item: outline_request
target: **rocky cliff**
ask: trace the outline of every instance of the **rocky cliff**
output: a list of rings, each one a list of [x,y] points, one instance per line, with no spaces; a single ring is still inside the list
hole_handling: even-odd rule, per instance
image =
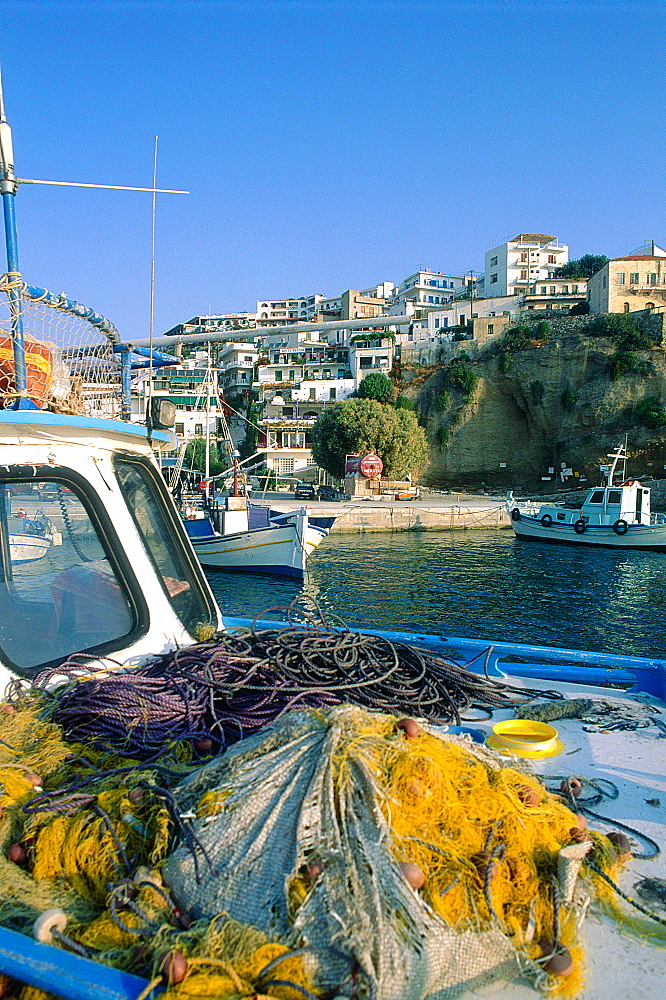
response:
[[[608,452],[627,438],[630,475],[662,477],[666,466],[666,426],[646,427],[640,404],[653,399],[659,406],[666,398],[666,354],[661,344],[661,315],[643,318],[657,343],[650,349],[631,351],[639,369],[612,379],[608,365],[618,353],[618,342],[585,334],[588,317],[561,318],[550,324],[545,343],[525,337],[525,345],[507,352],[506,339],[480,346],[470,341],[445,346],[437,366],[402,368],[400,392],[411,396],[431,442],[431,462],[422,480],[429,485],[444,488],[456,486],[553,490],[563,467],[594,484],[599,481],[599,468]],[[451,362],[456,355],[467,380],[452,380]],[[574,475],[565,484],[575,485]],[[530,330],[536,335],[536,323]]]

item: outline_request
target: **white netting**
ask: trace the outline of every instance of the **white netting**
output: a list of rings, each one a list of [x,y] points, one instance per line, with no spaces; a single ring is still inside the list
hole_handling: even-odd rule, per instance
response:
[[[121,402],[121,374],[119,361],[112,350],[118,333],[106,320],[63,296],[54,296],[41,289],[34,289],[8,274],[0,277],[0,410],[17,400],[14,366],[14,331],[16,327],[16,302],[20,302],[20,318],[23,330],[27,379],[27,395],[41,407],[58,412],[112,418],[120,416]]]

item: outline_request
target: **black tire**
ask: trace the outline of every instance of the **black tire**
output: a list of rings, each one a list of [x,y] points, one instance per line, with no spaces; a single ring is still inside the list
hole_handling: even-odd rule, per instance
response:
[[[577,534],[583,534],[585,531],[587,526],[585,521],[582,519],[580,519],[574,523],[574,529]]]
[[[541,517],[541,524],[547,528],[551,526],[553,522],[552,516],[546,514]]]
[[[521,514],[518,508],[514,508],[511,513],[511,517],[513,521],[517,521],[521,519]]]
[[[629,525],[624,519],[618,519],[613,525],[613,530],[616,534],[620,535],[624,535],[627,533]]]

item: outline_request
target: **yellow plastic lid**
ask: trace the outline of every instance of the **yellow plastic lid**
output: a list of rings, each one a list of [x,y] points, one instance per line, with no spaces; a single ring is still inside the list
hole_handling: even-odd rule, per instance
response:
[[[562,752],[564,748],[562,741],[558,739],[558,731],[548,724],[526,719],[514,719],[494,724],[492,733],[486,738],[486,746],[501,752],[510,752],[526,758],[544,758],[554,756]]]

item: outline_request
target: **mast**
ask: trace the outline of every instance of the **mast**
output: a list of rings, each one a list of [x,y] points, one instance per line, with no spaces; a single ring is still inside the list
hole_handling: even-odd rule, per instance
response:
[[[12,342],[14,366],[14,385],[17,398],[10,408],[15,409],[39,409],[27,395],[27,373],[22,312],[21,286],[22,282],[19,266],[17,236],[14,199],[18,188],[18,182],[14,170],[14,160],[11,128],[5,114],[1,74],[0,76],[0,189],[3,205],[7,265],[8,293],[11,316]]]

